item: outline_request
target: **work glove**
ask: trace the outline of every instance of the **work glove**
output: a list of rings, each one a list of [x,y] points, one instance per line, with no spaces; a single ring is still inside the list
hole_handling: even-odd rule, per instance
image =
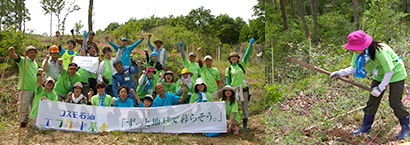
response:
[[[88,36],[88,34],[86,30],[83,31],[84,38],[87,38]]]
[[[183,47],[183,43],[181,41],[179,44],[180,47]]]
[[[379,97],[383,90],[381,90],[379,86],[375,86],[377,87],[374,87],[370,94],[375,97]]]
[[[71,34],[74,34],[74,29],[72,29],[70,30]]]
[[[340,73],[337,71],[333,72],[332,72],[329,77],[333,79],[338,79],[336,78],[341,77]]]
[[[137,66],[137,64],[134,59],[129,60],[131,61],[131,65],[133,66]]]
[[[252,45],[255,41],[254,37],[253,39],[252,37],[249,42],[250,45]]]

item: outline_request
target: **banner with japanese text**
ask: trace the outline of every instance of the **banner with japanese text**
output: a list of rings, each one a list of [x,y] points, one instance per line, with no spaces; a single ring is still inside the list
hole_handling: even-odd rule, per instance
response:
[[[81,56],[74,56],[73,59],[73,63],[75,63],[80,67],[88,71],[93,73],[97,73],[99,64],[99,58],[97,57]]]
[[[36,125],[41,129],[52,129],[70,131],[81,131],[93,133],[114,131],[116,130],[130,132],[152,132],[175,133],[223,133],[227,130],[225,103],[223,102],[216,102],[198,103],[163,107],[145,108],[106,107],[73,104],[54,101],[43,100],[45,101],[40,101]]]

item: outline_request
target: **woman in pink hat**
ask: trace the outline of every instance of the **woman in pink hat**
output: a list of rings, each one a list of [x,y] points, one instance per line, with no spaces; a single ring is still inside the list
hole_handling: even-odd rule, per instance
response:
[[[155,70],[151,65],[150,67],[148,67],[144,75],[141,75],[141,76],[138,82],[139,84],[137,88],[137,95],[140,97],[141,101],[144,101],[144,96],[148,94],[154,96],[155,96],[155,84],[157,84],[158,80],[153,76],[157,73]]]
[[[403,139],[410,134],[409,121],[409,114],[402,102],[402,98],[404,87],[404,81],[407,76],[403,62],[399,56],[386,44],[381,42],[373,41],[373,38],[361,30],[354,31],[348,35],[348,43],[344,45],[345,49],[354,51],[352,59],[351,66],[347,68],[331,73],[330,77],[335,79],[336,78],[355,73],[355,77],[364,78],[368,71],[372,72],[373,78],[371,85],[372,89],[364,111],[365,112],[362,126],[357,130],[350,132],[354,135],[368,132],[372,125],[383,94],[388,84],[390,85],[389,100],[390,105],[393,109],[395,115],[399,120],[402,129],[398,136],[399,139]]]

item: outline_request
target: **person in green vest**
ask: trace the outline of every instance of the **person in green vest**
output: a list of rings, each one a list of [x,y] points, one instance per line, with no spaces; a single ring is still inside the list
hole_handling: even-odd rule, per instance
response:
[[[184,96],[188,96],[184,98],[183,104],[188,104],[191,97],[194,92],[193,85],[194,87],[193,78],[192,80],[193,73],[188,70],[186,68],[181,71],[181,79],[178,80],[176,84],[176,85],[180,85],[177,90],[176,93],[176,95],[181,96],[182,94],[182,89],[185,88],[186,88],[187,91],[185,92]]]
[[[115,57],[112,57],[112,51],[110,47],[104,47],[103,49],[103,53],[105,58],[100,64],[98,73],[99,74],[97,75],[102,77],[98,77],[98,81],[104,81],[107,85],[106,93],[110,95],[111,96],[115,96],[114,89],[113,91],[112,77],[113,75],[116,71],[114,66],[113,65],[116,60],[120,60],[120,59],[122,55],[122,49],[119,49]]]
[[[104,82],[98,82],[96,86],[97,91],[97,95],[92,96],[92,92],[90,91],[88,94],[88,95],[91,99],[91,104],[94,106],[101,106],[110,107],[116,101],[118,100],[114,99],[114,101],[111,96],[105,93],[106,86]]]
[[[25,56],[21,56],[17,54],[14,52],[15,48],[13,47],[9,47],[8,49],[10,56],[17,64],[19,68],[19,74],[18,89],[17,87],[18,93],[18,103],[17,101],[18,111],[22,110],[21,111],[22,113],[20,125],[22,127],[26,127],[29,120],[29,115],[30,111],[29,108],[31,108],[32,102],[35,95],[37,77],[35,77],[42,74],[38,74],[38,66],[35,60],[36,56],[38,52],[36,48],[32,46],[28,46],[25,52]],[[23,103],[21,109],[19,103]],[[23,73],[24,68],[25,69],[25,73],[23,74]],[[23,89],[23,95],[22,93],[21,89]],[[24,82],[23,81],[23,76],[24,74]],[[21,102],[21,98],[24,100]],[[24,88],[23,88],[22,87],[24,83]]]
[[[161,83],[162,83],[165,89],[165,93],[171,93],[175,94],[177,89],[178,85],[175,84],[175,82],[173,82],[174,75],[172,71],[166,71],[164,75],[164,79],[162,79]]]
[[[164,74],[164,70],[162,65],[163,64],[159,63],[158,59],[158,55],[155,51],[151,53],[149,57],[148,56],[148,49],[144,49],[144,50],[146,57],[146,61],[147,61],[146,65],[147,69],[149,67],[153,67],[157,73],[154,76],[154,77],[158,82],[159,78],[159,74],[161,73]]]
[[[361,127],[357,130],[351,132],[352,135],[356,135],[369,132],[372,125],[383,95],[388,84],[390,86],[389,101],[391,107],[394,111],[394,115],[398,118],[402,129],[397,137],[399,139],[403,139],[410,135],[409,118],[409,113],[403,104],[402,100],[405,82],[407,75],[402,59],[385,43],[374,41],[372,37],[361,30],[357,30],[349,34],[347,38],[348,42],[343,46],[347,50],[351,50],[354,52],[351,60],[350,67],[337,71],[331,73],[330,78],[337,78],[354,73],[354,77],[364,78],[369,70],[373,75],[371,86],[372,90],[370,93],[366,106],[363,110],[365,114],[363,120]]]
[[[218,93],[219,95],[218,91],[220,84],[221,81],[219,71],[218,69],[212,66],[213,60],[212,56],[208,55],[204,57],[204,61],[202,61],[202,57],[201,52],[202,54],[202,49],[201,47],[197,49],[198,53],[198,60],[200,68],[199,70],[201,78],[203,78],[205,82],[208,86],[208,91],[212,96],[213,100],[219,100]]]
[[[60,76],[56,83],[54,90],[58,97],[59,102],[60,101],[62,101],[66,100],[67,96],[67,95],[71,90],[72,92],[72,88],[75,83],[80,82],[81,75],[78,72],[77,74],[78,67],[76,63],[70,63],[68,67],[68,69],[63,68],[61,64],[63,63],[63,60],[59,58],[58,63],[60,64],[59,66]]]
[[[80,67],[78,70],[78,72],[81,76],[80,82],[83,84],[82,94],[86,96],[88,92],[92,89],[93,91],[93,95],[94,95],[98,92],[94,91],[97,89],[95,87],[97,83],[97,74],[86,70]],[[89,45],[87,48],[87,40],[88,34],[85,30],[84,33],[85,40],[84,38],[82,47],[79,52],[80,54],[80,56],[89,57],[97,57],[97,51],[96,46],[92,45]],[[99,62],[101,62],[100,59],[99,57]]]
[[[37,77],[37,87],[34,99],[33,98],[32,109],[30,114],[31,124],[33,126],[35,126],[37,118],[39,103],[40,100],[45,100],[58,101],[58,99],[57,95],[53,90],[55,82],[55,81],[50,75],[42,84],[42,77],[43,76],[39,75]],[[38,69],[38,74],[42,74],[43,73],[43,69],[41,68]]]
[[[189,54],[189,58],[187,60],[183,49],[183,42],[179,43],[179,47],[181,54],[182,60],[183,58],[184,67],[188,69],[189,71],[189,72],[193,73],[192,80],[194,83],[199,76],[199,70],[200,68],[198,63],[196,61],[195,63],[196,55],[194,52],[190,52]]]
[[[56,45],[59,46],[59,52],[64,64],[64,68],[67,69],[69,64],[70,63],[73,56],[79,56],[79,54],[78,53],[74,51],[75,45],[76,47],[76,43],[73,39],[69,39],[67,42],[67,49],[62,48],[61,45],[59,45],[59,41],[60,33],[58,30],[56,33]]]
[[[155,90],[155,86],[153,85],[157,84],[158,80],[153,76],[157,73],[155,70],[151,65],[150,67],[148,67],[144,75],[141,75],[138,82],[139,82],[139,84],[137,88],[137,94],[140,98],[140,100],[145,101],[143,100],[145,95],[148,94],[152,96],[153,95]]]
[[[250,97],[249,88],[246,80],[245,73],[245,69],[249,55],[252,49],[252,45],[255,41],[254,38],[250,38],[249,45],[242,61],[239,61],[240,57],[237,52],[231,52],[231,53],[228,58],[228,59],[231,64],[230,66],[226,68],[225,73],[226,81],[227,85],[230,85],[237,88],[236,92],[240,92],[242,93],[238,93],[238,97],[237,101],[241,101],[242,103],[243,119],[243,130],[246,131],[248,130],[247,125],[247,123],[249,115],[248,102],[250,101]]]
[[[198,78],[195,83],[194,88],[195,93],[191,96],[189,103],[207,102],[213,102],[212,95],[207,91],[207,87],[208,88],[206,84],[202,78]]]
[[[241,119],[241,118],[238,111],[238,103],[235,99],[235,94],[234,89],[232,86],[228,85],[222,89],[222,97],[220,100],[220,101],[224,101],[226,105],[226,114],[228,127],[227,129],[227,133],[229,133],[233,130],[235,135],[238,134],[239,134],[239,127]]]

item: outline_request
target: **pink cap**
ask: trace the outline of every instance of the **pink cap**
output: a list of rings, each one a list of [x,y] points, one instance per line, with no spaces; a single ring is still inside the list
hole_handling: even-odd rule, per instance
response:
[[[347,42],[344,46],[345,49],[350,50],[363,50],[365,49],[372,43],[373,39],[372,37],[361,30],[357,30],[349,34],[347,38],[348,40],[348,44]]]
[[[151,66],[147,68],[146,75],[149,71],[153,71],[155,75],[156,73],[155,69]]]

